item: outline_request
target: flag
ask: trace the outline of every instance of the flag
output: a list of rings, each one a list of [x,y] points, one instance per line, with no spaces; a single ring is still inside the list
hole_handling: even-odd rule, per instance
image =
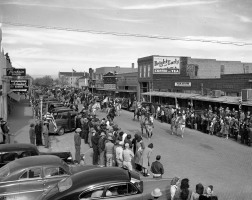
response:
[[[73,69],[71,70],[75,73],[77,72]]]

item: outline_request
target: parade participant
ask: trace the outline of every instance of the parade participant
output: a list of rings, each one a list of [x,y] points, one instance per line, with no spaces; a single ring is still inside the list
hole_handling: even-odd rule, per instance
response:
[[[125,143],[125,148],[122,153],[123,161],[123,166],[126,166],[131,172],[133,169],[132,164],[131,162],[134,157],[134,155],[130,148],[129,147],[129,143]]]
[[[98,142],[99,154],[99,162],[100,160],[99,164],[103,166],[105,165],[105,143],[106,137],[105,139],[106,134],[103,132],[101,132],[100,137]]]
[[[159,155],[156,156],[156,161],[151,164],[151,168],[150,170],[153,174],[153,178],[162,178],[163,173],[164,175],[164,170],[163,166],[160,162],[161,156]]]
[[[107,141],[105,145],[105,149],[106,161],[106,165],[107,167],[111,167],[113,166],[114,148],[113,139],[110,135],[107,139]]]
[[[30,143],[34,145],[35,145],[36,135],[35,130],[35,126],[33,122],[32,124],[31,122],[29,131]]]
[[[148,173],[148,169],[150,165],[150,157],[152,152],[153,146],[153,145],[151,142],[147,147],[143,149],[142,158],[141,160],[142,172],[144,176],[149,176],[150,174]]]
[[[81,129],[79,128],[78,127],[75,131],[74,139],[75,151],[75,160],[79,163],[80,163],[81,157],[80,158],[81,143],[81,136],[80,138]]]
[[[174,200],[174,197],[178,188],[180,181],[181,180],[177,177],[174,177],[171,181],[170,186],[171,184],[170,189],[171,200]]]
[[[118,146],[117,146],[115,150],[116,150],[116,163],[118,167],[122,167],[123,165],[123,155],[122,157],[123,150],[122,146],[118,140],[116,141]]]
[[[43,122],[42,133],[44,137],[44,142],[45,148],[49,148],[50,144],[49,139],[49,134],[48,125],[48,121],[45,121]]]
[[[174,133],[178,134],[175,132],[176,128],[176,120],[177,118],[176,113],[174,113],[172,118],[171,121],[171,134],[173,135]]]

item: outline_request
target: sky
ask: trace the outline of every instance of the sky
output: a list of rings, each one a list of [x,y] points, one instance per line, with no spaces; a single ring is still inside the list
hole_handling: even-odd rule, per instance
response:
[[[0,26],[2,30],[2,47],[10,56],[13,66],[17,68],[26,68],[28,74],[35,76],[47,75],[56,76],[59,71],[70,71],[75,70],[80,72],[87,71],[90,67],[95,68],[109,66],[131,67],[131,63],[137,64],[137,59],[151,55],[174,56],[186,56],[194,58],[206,58],[247,62],[252,62],[252,0],[246,0],[128,0],[13,0],[0,0]],[[213,42],[206,42],[192,41],[193,39]],[[175,38],[181,40],[171,40]]]

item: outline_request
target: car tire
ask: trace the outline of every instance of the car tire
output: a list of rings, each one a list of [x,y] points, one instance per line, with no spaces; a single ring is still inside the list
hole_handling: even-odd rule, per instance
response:
[[[58,133],[59,136],[64,135],[65,131],[65,129],[64,128],[60,128],[59,132]]]

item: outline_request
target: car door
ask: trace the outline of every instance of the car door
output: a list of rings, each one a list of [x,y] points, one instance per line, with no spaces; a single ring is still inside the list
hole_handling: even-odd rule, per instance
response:
[[[44,189],[45,191],[48,187],[56,184],[61,180],[67,177],[69,177],[69,174],[61,167],[51,166],[49,167],[45,167],[43,168],[44,178]]]
[[[42,176],[42,167],[33,167],[28,169],[20,176],[20,177],[18,181],[19,185],[19,198],[22,199],[35,199],[43,192],[44,186],[44,182]]]

